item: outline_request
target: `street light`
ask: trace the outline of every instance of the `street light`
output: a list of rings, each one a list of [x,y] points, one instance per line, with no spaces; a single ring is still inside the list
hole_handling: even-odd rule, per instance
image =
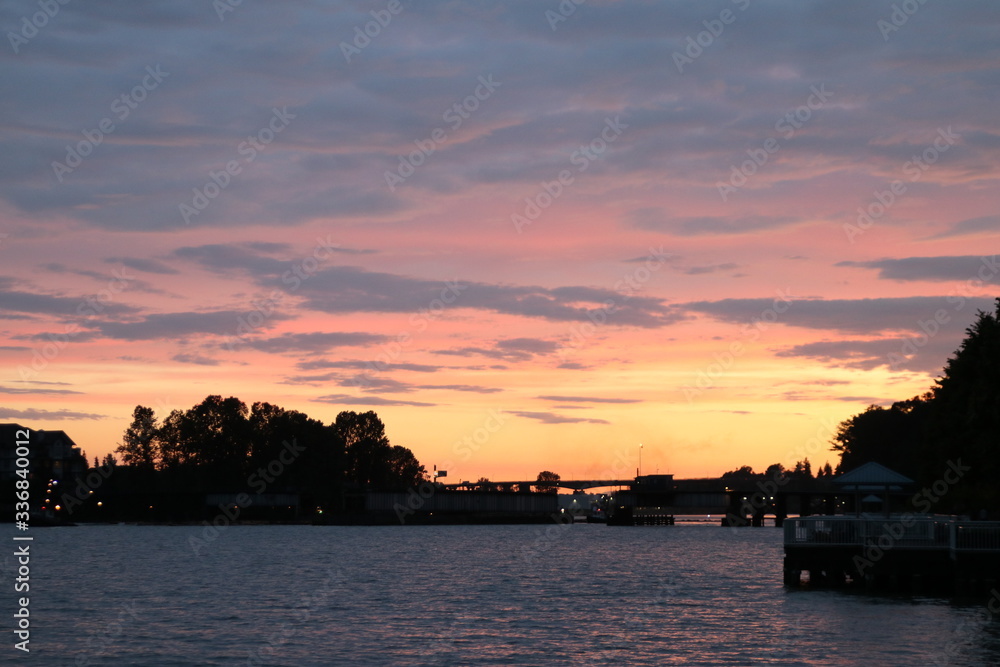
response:
[[[642,442],[641,444],[640,442],[639,449],[639,475],[641,478],[641,457],[643,446]]]

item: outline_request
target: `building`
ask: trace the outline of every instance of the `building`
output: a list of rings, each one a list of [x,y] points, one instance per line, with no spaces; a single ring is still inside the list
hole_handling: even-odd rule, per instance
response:
[[[0,485],[5,489],[14,489],[14,480],[22,478],[16,472],[22,467],[17,462],[27,459],[27,477],[31,482],[31,509],[38,509],[43,492],[49,484],[70,483],[87,473],[87,463],[79,447],[63,430],[32,430],[17,423],[1,423],[0,428]],[[20,456],[24,451],[27,448],[27,456]],[[4,507],[11,503],[3,502]]]

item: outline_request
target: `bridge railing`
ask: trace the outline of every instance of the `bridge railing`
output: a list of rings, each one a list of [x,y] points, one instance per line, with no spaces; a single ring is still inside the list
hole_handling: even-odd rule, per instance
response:
[[[1000,551],[1000,522],[957,522],[955,529],[955,549],[962,551]]]
[[[1000,522],[981,522],[959,521],[953,517],[926,515],[903,514],[886,517],[863,516],[822,516],[790,518],[784,524],[784,546],[816,547],[833,546],[876,546],[882,548],[903,548],[938,549],[955,551],[985,551],[1000,552]]]
[[[949,548],[950,542],[949,525],[954,521],[940,517],[910,515],[875,517],[870,515],[857,517],[803,517],[787,519],[784,525],[786,545],[806,546],[818,545],[867,546],[871,545],[926,548],[931,547]]]

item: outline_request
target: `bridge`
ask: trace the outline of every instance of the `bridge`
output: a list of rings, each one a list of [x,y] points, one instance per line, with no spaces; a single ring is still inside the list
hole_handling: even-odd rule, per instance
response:
[[[774,517],[775,524],[780,526],[788,515],[833,514],[838,507],[837,489],[830,481],[786,476],[770,479],[759,476],[742,480],[724,480],[720,478],[674,479],[672,475],[647,475],[629,479],[562,480],[540,483],[536,480],[489,482],[489,489],[512,492],[540,486],[565,488],[580,492],[588,489],[611,488],[609,507],[654,508],[665,513],[687,515],[718,515],[725,525],[744,525],[763,526],[766,515]],[[484,485],[472,482],[442,485],[444,489],[466,490],[482,490]]]
[[[523,489],[540,486],[565,488],[580,491],[596,488],[630,487],[635,483],[635,479],[605,479],[603,480],[561,480],[553,482],[544,482],[540,483],[536,480],[524,481],[490,481],[488,485],[505,490]],[[463,490],[473,490],[479,487],[479,483],[466,481],[459,483],[442,485],[444,489]]]

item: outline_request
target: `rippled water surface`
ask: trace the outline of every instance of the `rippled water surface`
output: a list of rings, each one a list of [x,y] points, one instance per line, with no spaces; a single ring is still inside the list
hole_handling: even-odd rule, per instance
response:
[[[989,618],[981,603],[955,604],[943,599],[877,597],[832,591],[786,590],[781,585],[781,531],[772,528],[731,530],[712,526],[620,528],[584,524],[565,526],[322,527],[304,526],[238,526],[225,529],[196,555],[189,538],[203,536],[197,527],[95,526],[33,530],[31,574],[32,663],[71,665],[739,665],[1000,665],[1000,622]],[[14,609],[12,558],[4,561],[4,611]],[[1,655],[18,657],[9,640]]]

